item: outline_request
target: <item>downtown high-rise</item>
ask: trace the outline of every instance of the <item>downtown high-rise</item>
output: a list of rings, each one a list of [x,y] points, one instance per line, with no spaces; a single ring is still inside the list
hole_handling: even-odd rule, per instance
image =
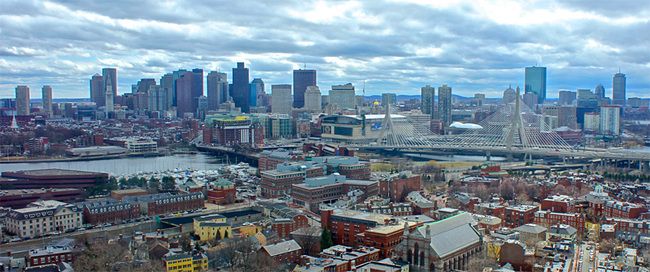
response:
[[[104,85],[103,76],[99,74],[96,73],[91,77],[89,89],[90,89],[90,100],[95,103],[97,107],[104,107],[105,105],[105,98],[106,100]]]
[[[176,89],[177,117],[184,117],[188,115],[194,116],[197,112],[199,99],[203,94],[203,69],[194,69],[180,75],[180,76],[175,82]]]
[[[423,114],[427,114],[432,116],[434,112],[435,89],[436,88],[429,85],[427,85],[421,88],[421,110]]]
[[[626,78],[625,74],[618,72],[613,76],[612,95],[612,104],[621,106],[625,106],[626,100]]]
[[[536,95],[537,99],[537,104],[543,104],[546,98],[546,75],[547,71],[546,67],[538,67],[535,66],[531,67],[525,67],[525,85],[524,89],[525,93],[532,93]]]
[[[51,117],[53,112],[52,106],[53,94],[52,87],[48,85],[44,85],[42,88],[42,102],[43,112],[48,115],[47,116],[47,117]]]
[[[271,105],[272,113],[286,114],[290,114],[292,110],[292,102],[291,85],[287,84],[278,84],[270,86],[272,90],[271,97],[272,95],[271,101]]]
[[[232,83],[229,91],[232,98],[234,102],[236,107],[240,107],[241,111],[246,113],[250,112],[250,102],[249,69],[245,67],[243,62],[238,62],[237,67],[232,69]]]
[[[117,68],[102,68],[102,78],[103,82],[102,91],[105,96],[105,101],[104,101],[107,106],[109,105],[109,101],[106,100],[111,99],[110,104],[112,112],[112,108],[114,100],[118,93],[118,87]]]
[[[316,70],[304,69],[300,69],[298,70],[293,70],[293,108],[303,108],[305,103],[305,92],[308,86],[317,86],[317,79]]]
[[[16,115],[21,116],[25,116],[30,115],[30,91],[28,86],[22,85],[18,85],[15,90],[16,108]]]
[[[438,88],[438,107],[436,113],[436,119],[441,120],[445,126],[449,126],[452,121],[452,88],[444,84]]]
[[[207,110],[216,110],[220,104],[225,103],[228,99],[228,85],[227,74],[215,71],[211,71],[207,76],[207,97],[208,101]]]

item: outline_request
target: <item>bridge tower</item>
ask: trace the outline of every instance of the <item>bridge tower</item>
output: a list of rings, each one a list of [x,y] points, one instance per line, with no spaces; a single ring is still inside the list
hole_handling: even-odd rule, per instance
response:
[[[514,137],[516,132],[522,146],[526,145],[526,138],[525,129],[521,118],[520,91],[519,87],[517,87],[516,93],[515,108],[514,112],[508,132],[506,139],[506,147],[508,151],[511,151],[514,143]]]
[[[390,108],[390,103],[386,103],[385,108],[385,114],[384,118],[382,122],[382,126],[380,134],[376,141],[379,146],[383,144],[388,145],[397,145],[398,139],[394,131],[394,125],[391,117]],[[381,142],[385,140],[385,143]]]

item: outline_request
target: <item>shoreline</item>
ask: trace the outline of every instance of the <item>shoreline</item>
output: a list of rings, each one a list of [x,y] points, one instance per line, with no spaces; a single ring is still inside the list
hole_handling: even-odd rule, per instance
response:
[[[37,159],[15,160],[6,160],[0,159],[0,164],[9,164],[32,163],[41,163],[60,162],[83,161],[105,160],[112,159],[116,159],[132,157],[156,157],[167,156],[170,154],[162,153],[157,154],[146,154],[130,155],[126,154],[101,156],[85,157],[60,158],[46,159]]]

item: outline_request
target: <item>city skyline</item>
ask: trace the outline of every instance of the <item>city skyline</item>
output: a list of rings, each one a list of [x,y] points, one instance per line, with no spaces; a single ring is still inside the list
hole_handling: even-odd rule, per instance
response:
[[[169,71],[197,68],[228,73],[241,60],[250,70],[250,78],[262,78],[267,84],[267,94],[272,84],[292,84],[292,70],[304,68],[317,70],[320,89],[326,95],[331,86],[352,82],[360,92],[365,80],[366,95],[379,95],[386,92],[401,94],[419,94],[421,86],[449,84],[457,95],[470,96],[479,92],[496,98],[510,85],[524,87],[524,67],[536,65],[547,67],[547,92],[549,98],[557,98],[559,90],[594,89],[597,84],[603,84],[607,96],[612,97],[612,77],[620,68],[627,78],[627,97],[645,96],[650,87],[650,67],[644,53],[648,48],[648,38],[636,34],[646,32],[650,25],[647,18],[648,8],[626,3],[579,3],[544,1],[522,4],[515,2],[494,3],[461,1],[430,4],[382,2],[310,3],[241,3],[222,9],[199,5],[192,6],[172,1],[164,5],[151,2],[138,7],[119,2],[103,3],[69,3],[3,1],[0,5],[0,29],[5,42],[0,48],[0,98],[10,98],[17,84],[30,86],[31,97],[39,98],[38,90],[44,85],[52,86],[55,98],[71,98],[88,97],[88,78],[105,67],[116,67],[119,71],[119,94],[126,93],[140,78],[158,78]],[[56,23],[61,26],[41,33],[40,27]],[[274,20],[248,20],[255,16]],[[68,17],[79,18],[74,22],[67,22]],[[397,25],[389,23],[398,20],[405,23]],[[434,22],[423,18],[442,18]]]

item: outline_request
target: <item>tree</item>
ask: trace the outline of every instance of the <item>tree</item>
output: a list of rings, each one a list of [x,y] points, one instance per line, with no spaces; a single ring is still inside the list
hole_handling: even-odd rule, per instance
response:
[[[188,234],[183,234],[179,240],[179,243],[184,252],[190,252],[192,248],[191,245],[191,240]]]
[[[330,247],[334,245],[332,238],[331,232],[326,228],[324,228],[321,234],[321,249],[325,249]]]
[[[317,254],[320,250],[320,238],[322,231],[320,227],[310,226],[299,229],[300,233],[299,235],[291,235],[297,243],[302,247],[304,255],[308,255]]]
[[[165,191],[174,191],[176,187],[175,179],[173,177],[169,176],[166,176],[162,178],[162,190]]]
[[[149,192],[154,193],[158,193],[158,192],[160,188],[160,181],[156,178],[152,176],[149,180],[148,184],[147,188],[148,187]]]

